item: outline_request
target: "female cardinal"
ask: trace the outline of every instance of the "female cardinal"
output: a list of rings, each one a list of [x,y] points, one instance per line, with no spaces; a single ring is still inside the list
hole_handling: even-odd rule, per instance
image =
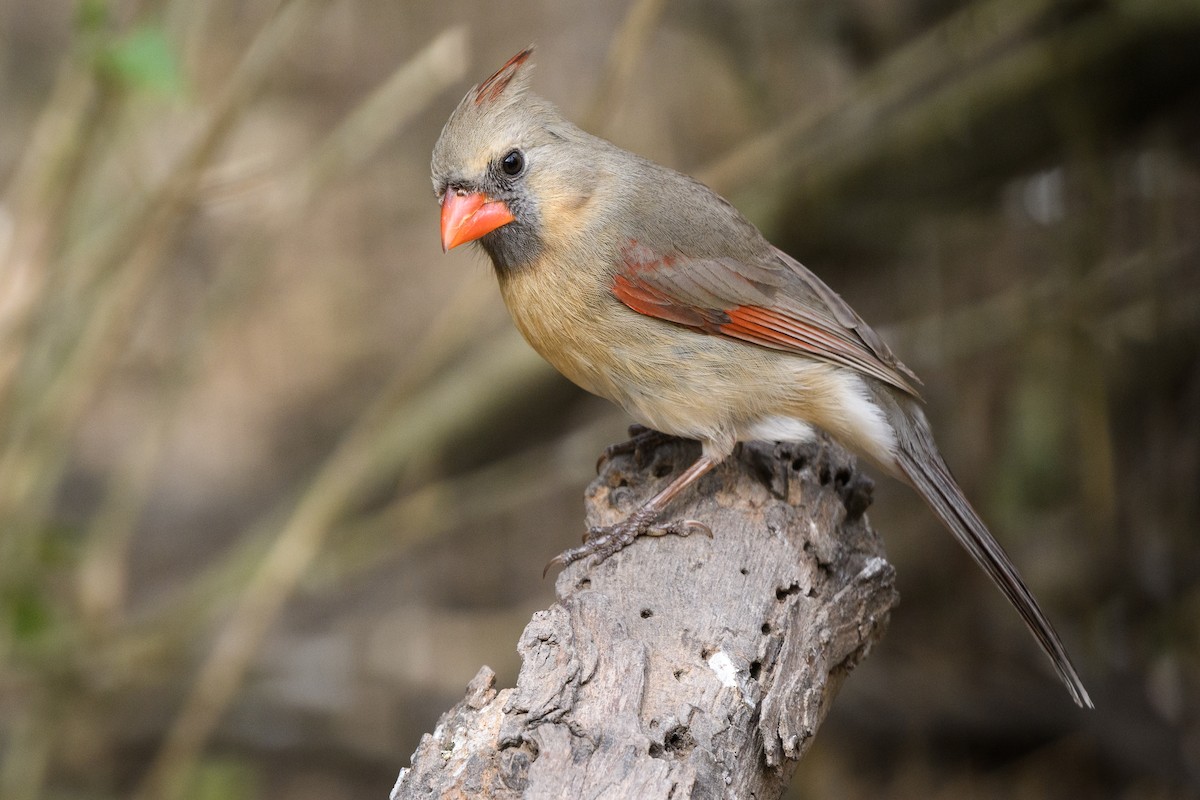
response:
[[[914,385],[920,381],[844,301],[801,264],[773,246],[724,199],[692,179],[623,150],[574,126],[548,102],[528,92],[528,48],[468,92],[446,123],[433,151],[432,180],[440,205],[443,250],[477,240],[492,260],[504,300],[519,331],[544,358],[582,388],[614,401],[651,430],[701,441],[702,456],[656,496],[616,526],[592,529],[585,544],[554,559],[564,565],[593,554],[601,560],[652,530],[684,533],[705,527],[694,521],[657,524],[668,502],[729,455],[739,440],[806,440],[818,426],[912,486],[1017,608],[1079,706],[1092,706],[1066,649],[1013,564],[970,505],[939,454]]]

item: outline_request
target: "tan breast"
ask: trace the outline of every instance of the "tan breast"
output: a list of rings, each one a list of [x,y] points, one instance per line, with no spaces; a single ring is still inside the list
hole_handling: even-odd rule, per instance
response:
[[[613,366],[611,353],[601,343],[609,326],[605,319],[605,311],[611,314],[615,298],[605,296],[604,287],[587,276],[575,273],[565,264],[544,259],[531,266],[500,276],[501,294],[518,329],[534,349],[565,376],[586,390],[617,402],[607,377]]]
[[[501,277],[501,293],[520,332],[541,355],[574,383],[623,407],[634,419],[657,430],[685,437],[719,442],[730,449],[741,431],[768,411],[762,404],[777,405],[764,390],[764,379],[772,371],[758,360],[777,357],[768,351],[697,332],[634,312],[615,299],[603,275],[597,280],[565,264],[546,261],[525,270]],[[772,387],[775,394],[788,389],[777,384]]]

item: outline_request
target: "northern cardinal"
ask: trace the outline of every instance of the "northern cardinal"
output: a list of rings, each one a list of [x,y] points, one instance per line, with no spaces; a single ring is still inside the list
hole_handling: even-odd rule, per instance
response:
[[[628,152],[573,125],[548,101],[528,92],[530,49],[525,49],[468,92],[448,120],[433,150],[432,180],[440,205],[443,250],[476,240],[491,258],[504,300],[517,327],[537,352],[577,385],[618,404],[650,430],[701,441],[701,458],[621,523],[590,530],[585,544],[554,559],[564,565],[591,555],[603,559],[650,531],[685,533],[706,527],[695,521],[659,523],[669,502],[730,454],[737,442],[751,440],[804,441],[819,427],[914,488],[1018,610],[1079,706],[1093,706],[1064,646],[1013,564],[968,502],[938,452],[915,386],[919,381],[851,307],[805,267],[773,245],[727,201],[693,179]]]

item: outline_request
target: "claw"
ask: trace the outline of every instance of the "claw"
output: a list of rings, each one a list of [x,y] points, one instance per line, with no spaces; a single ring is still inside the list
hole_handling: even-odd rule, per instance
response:
[[[542,579],[544,580],[552,566],[558,565],[562,567],[567,566],[567,562],[562,558],[562,554],[561,554],[551,559],[544,567],[542,575]]]
[[[601,471],[604,465],[613,458],[620,455],[624,455],[636,452],[638,446],[636,436],[626,441],[609,445],[604,448],[597,460],[596,465],[596,469],[597,475]]]
[[[665,442],[670,441],[676,437],[651,429],[637,423],[629,425],[628,431],[629,439],[625,441],[607,446],[601,453],[596,462],[596,470],[598,474],[605,464],[616,456],[633,454],[639,469],[644,467],[644,455],[648,449],[652,451]]]
[[[601,550],[601,546],[590,544],[589,538],[597,528],[592,527],[584,537],[584,544],[578,547],[567,549],[553,558],[545,565],[542,575],[544,579],[552,567],[557,566],[564,568],[577,561]]]
[[[682,529],[676,532],[678,536],[685,537],[694,533],[699,533],[710,539],[714,538],[711,528],[705,524],[697,520],[683,520],[680,524]]]
[[[684,538],[697,532],[713,539],[713,534],[709,526],[699,521],[690,519],[676,521],[660,525],[651,525],[651,519],[636,513],[628,518],[612,526],[591,526],[584,535],[582,545],[565,550],[547,563],[543,571],[544,579],[552,566],[557,565],[564,568],[575,562],[590,556],[595,556],[594,564],[598,565],[612,555],[631,544],[640,536],[652,536],[677,535]]]
[[[700,533],[710,539],[714,538],[710,527],[705,524],[696,520],[689,519],[676,521],[647,529],[644,535],[656,537],[667,535],[676,535],[682,537],[687,537],[694,533]]]

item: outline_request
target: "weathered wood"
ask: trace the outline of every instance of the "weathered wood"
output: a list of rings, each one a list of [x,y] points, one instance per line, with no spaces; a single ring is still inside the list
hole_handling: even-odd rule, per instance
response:
[[[496,690],[494,673],[485,666],[471,683],[464,699],[442,717],[433,733],[425,735],[392,793],[393,799],[437,797],[548,798],[777,798],[826,713],[843,678],[882,634],[896,597],[893,571],[864,516],[872,488],[845,452],[823,439],[807,446],[747,444],[680,500],[673,516],[697,519],[709,525],[715,536],[643,538],[600,565],[576,564],[558,576],[556,605],[535,614],[518,643],[523,662],[516,688]],[[699,454],[697,444],[676,440],[646,455],[617,457],[606,464],[587,492],[588,523],[609,524],[623,517]]]

